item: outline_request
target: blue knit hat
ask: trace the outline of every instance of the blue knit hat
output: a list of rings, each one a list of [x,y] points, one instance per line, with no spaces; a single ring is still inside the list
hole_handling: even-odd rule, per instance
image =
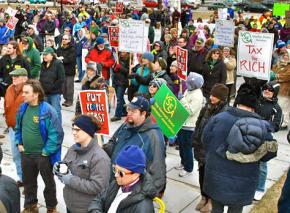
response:
[[[146,158],[144,153],[142,150],[142,149],[135,145],[129,145],[122,149],[121,151],[118,155],[115,161],[115,164],[126,169],[135,173],[142,174],[144,174],[146,165]]]
[[[92,137],[94,137],[94,134],[99,130],[99,126],[93,122],[91,118],[89,116],[85,115],[80,115],[82,116],[77,117],[73,124],[74,125],[75,125]]]
[[[102,36],[98,36],[100,37],[97,37],[96,41],[96,45],[104,44],[105,42],[103,37]]]
[[[154,55],[150,52],[145,52],[142,56],[142,58],[149,60],[151,62],[155,61],[154,60]]]

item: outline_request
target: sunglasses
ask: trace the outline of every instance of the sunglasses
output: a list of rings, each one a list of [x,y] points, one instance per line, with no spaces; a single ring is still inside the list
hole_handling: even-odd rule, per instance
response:
[[[117,169],[115,165],[113,165],[112,168],[113,173],[116,174],[117,174],[122,178],[127,175],[130,175],[134,173],[132,172],[128,172],[122,171]]]
[[[65,38],[64,38],[61,40],[70,40]]]
[[[220,53],[218,52],[216,52],[211,54],[215,55],[220,55]]]
[[[273,88],[269,87],[270,86],[266,86],[262,88],[264,89],[262,90],[267,90],[271,92],[274,92]]]

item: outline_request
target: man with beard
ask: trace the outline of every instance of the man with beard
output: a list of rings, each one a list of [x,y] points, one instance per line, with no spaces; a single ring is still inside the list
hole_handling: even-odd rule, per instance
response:
[[[165,145],[163,135],[160,128],[157,124],[153,124],[150,115],[150,108],[149,101],[145,98],[141,96],[138,96],[133,98],[131,102],[127,106],[127,122],[126,122],[120,126],[108,143],[103,146],[104,149],[107,153],[111,159],[111,162],[114,163],[117,157],[120,152],[125,146],[132,145],[136,145],[140,147],[144,151],[146,158],[146,171],[152,176],[153,182],[157,190],[157,193],[161,192],[164,188],[166,180],[165,150]]]

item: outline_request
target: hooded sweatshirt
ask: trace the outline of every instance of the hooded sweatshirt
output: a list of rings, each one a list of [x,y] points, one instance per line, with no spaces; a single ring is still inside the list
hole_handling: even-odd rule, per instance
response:
[[[36,79],[40,78],[39,77],[39,75],[41,64],[40,53],[37,49],[33,47],[33,41],[31,37],[26,37],[26,38],[28,41],[29,46],[28,49],[23,51],[23,54],[27,61],[28,61],[31,68],[30,73],[31,71],[31,78]]]

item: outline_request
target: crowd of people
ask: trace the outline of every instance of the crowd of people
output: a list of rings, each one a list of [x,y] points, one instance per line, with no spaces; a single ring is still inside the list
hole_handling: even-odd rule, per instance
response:
[[[227,15],[235,24],[234,47],[214,45],[214,32],[207,26],[219,18],[215,11],[207,22],[201,19],[193,20],[192,10],[188,8],[176,9],[137,9],[130,5],[124,8],[123,14],[116,14],[109,8],[103,8],[99,5],[85,5],[81,3],[78,7],[61,11],[33,8],[29,5],[17,7],[15,17],[19,19],[13,31],[6,26],[9,16],[4,9],[0,10],[0,95],[4,100],[4,116],[18,178],[17,182],[0,173],[0,212],[20,212],[19,188],[24,187],[24,213],[38,212],[37,179],[39,172],[45,184],[44,196],[48,213],[57,213],[57,191],[54,176],[64,184],[63,195],[68,213],[131,212],[145,213],[154,212],[153,199],[157,197],[162,198],[166,190],[166,146],[174,146],[179,152],[181,161],[174,166],[180,178],[188,177],[193,174],[194,160],[198,161],[198,168],[201,199],[195,207],[197,211],[217,213],[224,212],[224,207],[228,206],[228,213],[239,213],[254,200],[261,200],[264,194],[267,175],[267,162],[277,156],[278,144],[272,133],[288,128],[287,139],[290,143],[289,121],[290,87],[290,28],[285,23],[285,18],[272,16],[270,12],[263,13],[260,17],[249,16],[242,12]],[[237,52],[238,36],[240,30],[274,34],[273,53],[269,81],[246,77],[243,84],[237,89]],[[81,84],[81,90],[106,90],[113,86],[117,102],[111,122],[124,120],[111,138],[101,148],[95,134],[101,127],[101,121],[91,115],[82,114],[79,98],[74,95],[76,84]],[[175,137],[165,137],[151,112],[151,107],[155,102],[154,97],[162,85],[166,85],[188,112],[189,116]],[[148,28],[147,49],[145,53],[131,54],[110,46],[108,26],[118,26],[118,18],[143,20]],[[76,116],[72,122],[72,132],[75,142],[61,160],[61,152],[64,136],[61,107],[74,107]],[[290,169],[278,205],[279,213],[290,212]],[[185,81],[178,76],[177,47],[188,50],[187,77]]]

